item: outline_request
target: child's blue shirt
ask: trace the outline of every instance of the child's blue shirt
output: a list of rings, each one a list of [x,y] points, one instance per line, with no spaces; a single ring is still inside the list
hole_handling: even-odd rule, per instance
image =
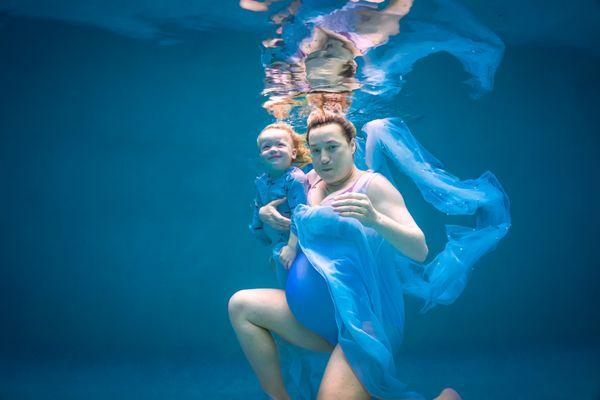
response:
[[[308,183],[305,173],[299,168],[292,166],[277,178],[273,178],[266,172],[258,176],[255,181],[256,192],[256,196],[253,203],[253,212],[251,224],[249,226],[250,231],[263,243],[267,245],[273,245],[282,242],[287,242],[289,238],[289,231],[281,231],[274,229],[268,225],[263,224],[259,217],[259,209],[271,201],[285,197],[288,199],[277,206],[277,210],[283,215],[290,218],[293,210],[299,204],[306,204],[307,200],[306,196]]]

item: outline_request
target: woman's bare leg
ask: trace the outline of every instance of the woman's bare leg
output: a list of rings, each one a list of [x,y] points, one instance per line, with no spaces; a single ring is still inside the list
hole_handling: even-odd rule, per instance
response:
[[[279,289],[248,289],[238,291],[230,298],[228,306],[230,320],[242,348],[264,391],[275,400],[288,400],[289,396],[283,383],[276,344],[270,332],[274,332],[287,341],[297,346],[315,351],[326,352],[332,351],[333,347],[323,338],[302,325],[295,319],[288,306],[284,291]]]
[[[317,400],[334,400],[338,399],[357,400],[369,400],[371,397],[366,389],[358,379],[351,368],[347,359],[344,354],[340,345],[338,343],[333,351],[327,364],[326,369],[319,388]]]
[[[343,352],[341,346],[337,344],[330,357],[323,377],[319,389],[317,400],[334,400],[338,399],[359,400],[368,400],[372,397],[356,376],[351,368],[349,363]],[[450,388],[445,388],[435,400],[462,400],[458,393]]]

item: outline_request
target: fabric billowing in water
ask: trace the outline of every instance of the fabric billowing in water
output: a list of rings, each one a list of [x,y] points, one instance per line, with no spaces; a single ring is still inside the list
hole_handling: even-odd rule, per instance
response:
[[[370,50],[368,58],[361,69],[362,73],[361,80],[364,84],[362,92],[389,97],[397,94],[404,82],[403,76],[411,71],[416,62],[432,54],[445,52],[455,57],[471,77],[467,82],[473,90],[471,95],[476,98],[493,88],[494,75],[503,56],[505,47],[502,41],[495,33],[475,19],[465,7],[451,0],[432,0],[434,1],[416,2],[410,13],[400,21],[400,34],[391,36],[386,44]]]
[[[365,162],[370,169],[384,175],[393,183],[393,175],[400,173],[411,179],[418,187],[424,199],[436,209],[449,215],[475,215],[475,227],[446,225],[447,242],[443,250],[426,263],[418,263],[401,254],[373,229],[364,226],[355,219],[338,216],[329,206],[310,207],[301,205],[296,208],[294,215],[300,245],[309,260],[326,281],[336,309],[336,320],[339,330],[339,343],[358,378],[373,396],[386,399],[423,399],[421,395],[410,389],[402,379],[402,369],[398,363],[404,327],[404,293],[413,296],[423,301],[423,312],[438,304],[450,304],[460,295],[464,288],[474,263],[493,248],[506,234],[510,226],[509,199],[492,172],[486,172],[477,179],[462,180],[444,170],[440,162],[423,148],[400,120],[384,119],[369,122],[362,128],[366,135]],[[325,365],[329,354],[305,351],[280,340],[284,379],[294,399],[315,399]]]
[[[425,200],[438,210],[449,215],[475,215],[475,227],[446,225],[447,243],[444,249],[430,263],[419,265],[411,261],[398,259],[396,265],[403,278],[405,291],[425,301],[423,312],[438,304],[451,304],[462,292],[467,281],[469,272],[474,263],[486,253],[494,249],[496,245],[506,234],[510,226],[509,199],[498,180],[491,172],[487,171],[477,179],[461,180],[444,170],[440,162],[420,145],[403,122],[397,119],[384,119],[369,122],[362,128],[367,135],[365,154],[367,164],[371,169],[381,172],[393,183],[392,169],[400,171],[411,179],[417,186]]]

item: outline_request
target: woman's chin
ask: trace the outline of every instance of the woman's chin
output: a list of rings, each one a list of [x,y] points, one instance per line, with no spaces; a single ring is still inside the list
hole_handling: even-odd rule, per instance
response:
[[[334,176],[330,176],[326,174],[319,174],[320,176],[326,184],[332,184],[336,182],[337,182],[337,180]]]
[[[322,179],[327,183],[331,183],[335,182],[337,177],[336,176],[332,170],[318,170],[317,172]]]

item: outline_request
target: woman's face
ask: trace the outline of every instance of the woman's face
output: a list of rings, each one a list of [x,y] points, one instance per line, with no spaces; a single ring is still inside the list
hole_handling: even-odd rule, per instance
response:
[[[290,167],[296,156],[296,153],[290,133],[285,130],[274,128],[263,131],[260,135],[257,140],[260,156],[264,164],[267,169],[274,172],[283,171]]]
[[[350,174],[354,165],[353,155],[355,150],[355,139],[348,142],[340,125],[336,123],[331,123],[312,129],[309,136],[309,145],[314,169],[326,183],[334,183],[344,179]]]

